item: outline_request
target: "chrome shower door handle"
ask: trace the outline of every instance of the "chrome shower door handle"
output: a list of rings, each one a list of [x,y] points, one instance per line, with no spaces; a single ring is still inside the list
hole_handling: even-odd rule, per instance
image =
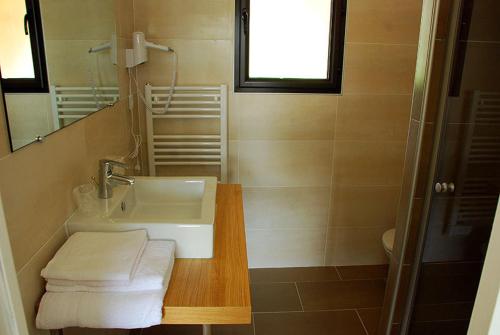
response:
[[[441,182],[436,183],[434,188],[436,193],[454,193],[455,189],[455,184],[452,182],[447,183],[443,182]]]

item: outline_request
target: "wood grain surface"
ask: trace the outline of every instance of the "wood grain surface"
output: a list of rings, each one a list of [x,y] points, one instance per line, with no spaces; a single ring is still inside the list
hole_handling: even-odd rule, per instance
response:
[[[233,185],[219,184],[217,188],[215,224],[214,229],[214,259],[176,259],[168,290],[164,302],[162,323],[167,324],[249,324],[251,320],[251,305],[247,257],[241,185]]]

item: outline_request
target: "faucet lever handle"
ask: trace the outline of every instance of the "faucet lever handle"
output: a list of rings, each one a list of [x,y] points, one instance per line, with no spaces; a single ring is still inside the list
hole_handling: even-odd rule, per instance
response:
[[[126,169],[128,168],[128,165],[124,163],[112,160],[105,159],[101,159],[103,160],[100,160],[100,165],[104,167],[104,166],[115,167],[113,166],[120,167]]]

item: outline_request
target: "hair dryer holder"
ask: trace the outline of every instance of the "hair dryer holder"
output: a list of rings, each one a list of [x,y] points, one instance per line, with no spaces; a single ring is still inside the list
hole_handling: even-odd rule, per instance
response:
[[[148,61],[148,48],[156,49],[167,52],[172,51],[171,49],[166,46],[161,45],[150,42],[146,40],[143,32],[134,32],[132,37],[133,43],[133,49],[126,49],[126,67],[131,68],[144,63]]]

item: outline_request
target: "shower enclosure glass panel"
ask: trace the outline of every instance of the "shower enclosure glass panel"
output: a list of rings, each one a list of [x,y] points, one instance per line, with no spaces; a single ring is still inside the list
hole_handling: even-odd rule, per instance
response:
[[[500,58],[500,3],[496,1],[482,1],[462,0],[460,27],[455,47],[453,68],[442,129],[437,168],[434,180],[435,187],[432,197],[422,252],[409,330],[408,334],[466,334],[478,286],[500,190],[500,67],[498,62]]]

